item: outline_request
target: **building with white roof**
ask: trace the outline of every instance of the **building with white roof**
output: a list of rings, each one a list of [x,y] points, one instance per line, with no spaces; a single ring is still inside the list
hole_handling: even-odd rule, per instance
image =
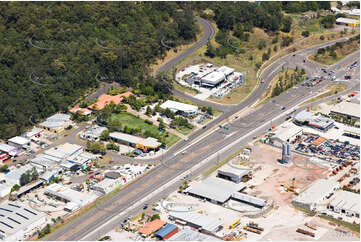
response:
[[[314,182],[304,191],[297,196],[292,202],[292,204],[298,206],[311,210],[317,210],[317,208],[322,208],[326,205],[324,201],[327,197],[331,195],[339,186],[339,183],[335,181],[331,180],[323,179],[319,179]]]
[[[224,180],[219,178],[210,177],[193,185],[185,190],[185,194],[186,193],[193,196],[202,198],[214,203],[219,204],[223,204],[230,199],[233,193],[243,190],[247,186],[243,184],[236,184],[232,182]]]
[[[334,120],[331,119],[323,116],[321,115],[314,115],[310,112],[305,110],[296,115],[294,118],[294,123],[298,125],[304,125],[324,131],[326,131],[333,127],[334,125]]]
[[[29,145],[30,143],[30,139],[24,137],[18,136],[16,136],[12,138],[7,141],[8,144],[14,146],[14,147],[23,148],[25,146]]]
[[[72,189],[56,183],[54,183],[46,187],[44,193],[48,195],[51,195],[61,199],[66,202],[73,202],[77,204],[81,207],[86,205],[90,203],[96,199],[98,197],[94,194],[88,194],[81,192],[76,191]]]
[[[235,69],[225,66],[223,66],[219,67],[216,71],[222,73],[223,73],[223,75],[227,77],[228,76],[232,74],[235,70]]]
[[[244,166],[237,166],[225,165],[218,169],[217,173],[218,177],[226,179],[232,181],[236,183],[240,183],[241,182],[243,177],[250,174],[252,169]]]
[[[117,142],[125,144],[138,149],[142,149],[143,151],[156,150],[163,144],[157,141],[157,139],[150,137],[146,138],[146,139],[139,137],[119,132],[111,132],[109,135],[110,138]]]
[[[0,198],[2,198],[8,195],[11,191],[12,185],[8,184],[0,184]]]
[[[33,166],[28,164],[24,166],[20,166],[19,168],[13,167],[12,167],[8,173],[4,175],[6,182],[6,184],[10,184],[12,186],[16,184],[20,185],[20,179],[21,175],[25,173],[27,171],[33,169]]]
[[[211,236],[206,234],[201,233],[187,226],[186,227],[175,234],[168,239],[166,240],[171,241],[222,241],[216,237]]]
[[[343,18],[341,17],[336,19],[336,24],[344,25],[352,27],[355,27],[360,25],[360,21],[358,20],[353,19],[349,18]]]
[[[355,193],[347,191],[339,190],[333,195],[333,199],[330,203],[328,207],[331,210],[338,213],[342,213],[347,215],[350,216],[356,216],[358,219],[360,216],[360,194]]]
[[[108,130],[108,128],[99,126],[93,126],[88,129],[80,134],[80,137],[84,139],[87,139],[93,141],[98,141],[101,135],[104,131]]]
[[[35,210],[22,204],[5,201],[7,202],[0,204],[1,217],[0,215],[0,235],[2,236],[2,240],[11,241],[20,241],[28,239],[34,231],[42,229],[47,221],[47,219],[44,213]]]
[[[92,186],[91,189],[101,192],[102,194],[106,194],[112,191],[118,186],[124,183],[122,181],[121,179],[105,179],[101,181]]]
[[[70,115],[58,113],[46,119],[47,120],[39,124],[40,127],[49,131],[57,133],[63,131],[66,126],[70,124]]]
[[[19,153],[19,149],[16,147],[9,145],[8,144],[0,143],[0,151],[1,151],[11,156],[15,157]]]
[[[169,214],[170,218],[176,220],[174,219],[180,220],[185,222],[190,226],[204,231],[208,233],[215,233],[221,229],[223,224],[223,222],[220,218],[216,218],[203,214],[191,211],[192,212],[170,212]]]
[[[49,159],[44,156],[39,156],[41,157],[37,157],[31,160],[30,162],[33,166],[38,167],[44,170],[47,170],[52,168],[56,166],[57,164],[57,162],[51,159]]]
[[[338,115],[348,119],[350,119],[358,121],[360,120],[360,105],[359,103],[345,102],[341,102],[332,107],[330,111],[330,115]]]
[[[83,153],[83,147],[79,145],[75,144],[68,143],[64,143],[64,144],[52,148],[45,151],[44,150],[44,154],[50,157],[54,157],[56,159],[60,160],[68,158],[68,157],[73,155],[80,154],[82,151]]]
[[[26,138],[30,139],[40,136],[43,131],[42,129],[35,127],[33,129],[29,131],[22,135]]]
[[[159,106],[163,109],[169,109],[173,112],[177,114],[178,113],[185,116],[189,116],[196,115],[198,111],[198,107],[194,105],[187,104],[171,100],[168,100]]]
[[[201,78],[201,85],[204,86],[208,86],[213,87],[224,81],[226,77],[225,77],[224,73],[216,71],[215,71],[206,75]]]

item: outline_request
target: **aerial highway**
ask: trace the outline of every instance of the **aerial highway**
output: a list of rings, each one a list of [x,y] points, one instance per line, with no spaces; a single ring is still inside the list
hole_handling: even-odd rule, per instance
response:
[[[298,56],[304,53],[314,53],[320,46],[298,51],[295,56],[290,55],[278,60],[267,68],[262,74],[265,83],[261,84],[245,101],[238,105],[233,105],[221,109],[225,112],[208,125],[206,129],[199,130],[189,136],[189,140],[179,142],[161,157],[157,159],[160,163],[157,167],[144,176],[125,187],[119,192],[80,217],[51,234],[46,240],[97,240],[106,233],[117,226],[125,219],[138,213],[146,203],[150,204],[159,200],[173,191],[186,179],[191,179],[212,165],[224,159],[248,143],[255,137],[260,136],[272,126],[283,122],[285,117],[291,110],[296,109],[296,113],[304,108],[297,107],[301,103],[311,97],[332,81],[326,81],[313,88],[299,86],[290,89],[258,108],[249,114],[236,119],[230,119],[233,114],[253,104],[267,88],[269,83],[277,73],[275,69],[282,65],[287,68],[297,64],[301,68],[299,61],[304,57]],[[345,74],[344,66],[358,58],[359,52],[347,57],[331,67],[335,70],[343,69],[336,73],[340,79]],[[346,92],[337,94],[336,97],[350,91],[359,89],[359,77],[345,82],[349,88]],[[321,74],[319,65],[304,65],[306,72],[310,73]],[[229,130],[213,129],[220,121],[228,121]],[[207,131],[211,131],[210,135],[199,137]],[[186,149],[179,154],[179,149]],[[281,107],[286,107],[283,111]]]

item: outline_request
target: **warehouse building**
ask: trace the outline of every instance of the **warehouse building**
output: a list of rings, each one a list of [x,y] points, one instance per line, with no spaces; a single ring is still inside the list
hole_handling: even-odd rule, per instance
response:
[[[37,138],[40,137],[40,136],[43,131],[42,129],[35,127],[33,129],[27,132],[23,135],[26,138],[31,139],[35,137]]]
[[[224,179],[235,182],[235,183],[239,183],[241,182],[243,177],[252,175],[251,174],[251,168],[245,167],[246,166],[241,166],[233,167],[229,165],[226,165],[222,167],[217,171],[217,176]]]
[[[46,119],[47,120],[39,124],[39,127],[52,132],[57,133],[61,132],[62,131],[71,123],[70,119],[70,115],[58,113]]]
[[[201,233],[187,226],[188,227],[186,227],[178,232],[174,235],[169,238],[168,241],[222,241],[216,237],[211,236],[206,234]]]
[[[111,132],[109,135],[110,138],[115,141],[132,147],[137,149],[141,149],[145,152],[153,150],[159,150],[159,149],[162,144],[157,139],[150,137],[144,139],[139,137],[119,132]]]
[[[232,200],[234,200],[251,205],[259,208],[263,208],[265,206],[266,202],[266,200],[255,197],[244,193],[236,192],[232,194]]]
[[[218,72],[222,73],[225,77],[227,77],[232,74],[234,73],[235,69],[225,66],[222,66],[218,68],[217,71]]]
[[[330,111],[330,115],[337,115],[342,117],[348,119],[354,120],[359,122],[360,118],[360,104],[358,104],[350,102],[341,102],[332,107],[332,108]]]
[[[7,144],[1,143],[0,144],[0,151],[5,153],[10,156],[14,157],[18,155],[19,151],[19,149],[18,148]]]
[[[318,129],[322,131],[326,131],[333,127],[334,126],[334,122],[332,119],[324,117],[325,116],[319,115],[315,116],[310,112],[306,111],[302,111],[296,115],[294,119],[294,123],[297,125],[303,125],[310,126],[310,127]]]
[[[217,232],[222,229],[223,222],[221,219],[215,218],[204,214],[196,213],[198,212],[170,212],[168,217],[172,220],[176,220],[185,222],[186,224],[187,225],[199,230],[203,231],[207,233],[213,234]]]
[[[30,139],[28,139],[24,137],[18,136],[16,136],[12,138],[7,141],[8,144],[15,147],[20,148],[18,149],[24,148],[30,144]]]
[[[45,189],[44,193],[51,196],[55,197],[67,203],[68,202],[72,202],[77,204],[81,207],[86,205],[90,203],[95,200],[97,196],[93,194],[84,194],[86,193],[76,191],[72,189],[56,183],[54,183],[50,185],[45,187]]]
[[[206,179],[193,185],[185,190],[185,194],[186,193],[192,196],[198,197],[209,201],[216,204],[223,204],[229,200],[234,192],[237,192],[242,190],[247,186],[243,184],[241,185],[235,183],[218,178],[210,177]]]
[[[201,85],[206,87],[210,87],[212,88],[218,85],[224,81],[225,79],[225,75],[221,72],[214,71],[214,72],[209,73],[209,74],[202,77],[201,80]]]
[[[48,159],[52,159],[59,162],[62,160],[67,158],[71,156],[77,155],[83,152],[83,147],[79,145],[69,143],[65,143],[63,144],[52,148],[45,151],[44,153]]]
[[[1,214],[0,219],[0,234],[1,240],[12,241],[20,241],[28,239],[32,233],[37,231],[41,229],[47,221],[45,214],[41,212],[32,209],[32,208],[16,203],[5,202],[0,205]]]
[[[57,164],[57,162],[53,160],[49,159],[44,156],[40,156],[42,157],[37,157],[31,160],[30,163],[34,166],[44,170],[48,170],[56,166]]]
[[[80,138],[85,139],[87,139],[93,141],[99,141],[100,137],[103,132],[108,130],[108,128],[104,127],[97,126],[93,126],[88,129],[80,134]]]
[[[197,106],[183,103],[170,100],[168,100],[159,106],[163,109],[169,109],[176,114],[178,114],[186,116],[192,116],[197,114],[198,112],[198,108]]]
[[[349,18],[345,18],[341,17],[336,19],[336,24],[340,25],[344,25],[350,27],[356,27],[360,26],[360,20],[353,19]]]
[[[179,231],[178,227],[176,225],[172,224],[168,224],[166,225],[160,229],[155,233],[154,232],[155,237],[156,237],[162,240],[166,240],[168,239]]]
[[[313,183],[303,192],[296,197],[292,202],[293,205],[302,207],[311,210],[317,210],[318,207],[322,208],[326,205],[323,201],[333,193],[339,187],[339,183],[335,181],[331,180],[324,179],[321,179],[317,180]]]
[[[358,218],[360,217],[360,195],[356,193],[350,192],[349,191],[337,190],[333,196],[334,198],[330,203],[328,207],[331,210],[337,213],[342,213],[347,215],[348,216],[354,216]]]
[[[107,194],[112,191],[118,186],[122,184],[122,180],[116,179],[105,179],[101,181],[92,186],[91,187],[92,190],[97,191],[103,194]]]

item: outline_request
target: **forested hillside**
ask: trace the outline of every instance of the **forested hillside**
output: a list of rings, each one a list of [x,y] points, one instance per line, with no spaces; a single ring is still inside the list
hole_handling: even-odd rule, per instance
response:
[[[30,116],[34,121],[46,117],[59,110],[66,110],[69,105],[82,95],[85,89],[96,84],[96,75],[115,80],[125,85],[140,88],[147,86],[158,90],[164,88],[156,80],[147,76],[147,67],[157,59],[163,57],[167,49],[160,42],[166,38],[168,44],[178,44],[194,40],[197,33],[191,10],[184,4],[173,2],[19,2],[0,2],[0,9],[0,125],[0,137],[5,138],[15,135],[31,124]]]

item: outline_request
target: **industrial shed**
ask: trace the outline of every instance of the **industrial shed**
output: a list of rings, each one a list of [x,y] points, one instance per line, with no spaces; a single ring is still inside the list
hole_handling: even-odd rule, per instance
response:
[[[232,199],[235,200],[243,202],[257,207],[260,208],[264,207],[266,203],[267,202],[263,199],[258,198],[244,193],[236,192],[232,194]]]
[[[317,180],[313,183],[303,192],[296,197],[292,202],[292,204],[298,206],[311,210],[316,210],[321,204],[321,208],[324,205],[326,205],[321,202],[328,196],[332,193],[339,187],[339,183],[335,181],[331,180],[324,179],[320,179],[318,180]]]
[[[11,145],[19,148],[23,148],[25,146],[30,144],[30,140],[26,138],[20,136],[16,136],[12,138],[7,141],[9,145]]]
[[[193,196],[202,198],[210,201],[217,204],[223,204],[230,199],[233,193],[243,190],[247,185],[241,185],[228,181],[218,178],[210,177],[188,188],[185,192]]]
[[[235,70],[235,69],[225,66],[222,66],[218,68],[217,71],[218,72],[222,73],[223,75],[227,77],[228,76],[232,74]]]
[[[168,100],[159,106],[163,109],[170,109],[172,112],[182,114],[180,115],[189,116],[196,115],[198,111],[198,107],[197,106],[183,103],[170,100]]]
[[[226,179],[232,181],[236,183],[240,183],[241,182],[243,177],[250,174],[251,173],[251,169],[247,167],[243,166],[241,166],[233,167],[229,165],[224,165],[226,166],[221,167],[217,172],[218,177]]]
[[[170,219],[179,220],[186,222],[187,224],[188,225],[197,229],[201,229],[209,233],[215,233],[221,229],[224,222],[220,219],[215,218],[207,215],[196,213],[198,212],[171,212],[169,213]]]
[[[328,208],[333,211],[339,213],[347,214],[349,216],[356,216],[358,219],[360,216],[360,195],[352,192],[340,190],[335,192],[334,197],[334,198],[330,203]]]
[[[205,76],[201,78],[201,85],[204,86],[208,86],[213,87],[217,85],[225,80],[225,75],[221,72],[214,71]]]
[[[155,233],[153,234],[157,237],[163,240],[166,240],[178,232],[179,230],[177,226],[173,224],[168,224],[166,225]]]
[[[339,115],[345,118],[350,119],[357,121],[361,120],[360,119],[360,104],[358,104],[350,102],[342,102],[337,104],[331,109],[330,114],[331,115]]]
[[[221,240],[215,237],[201,233],[188,227],[186,227],[182,230],[181,230],[177,233],[168,239],[170,241],[221,241]]]
[[[46,222],[46,217],[44,213],[34,210],[29,207],[16,203],[5,202],[0,205],[0,209],[1,213],[0,220],[0,236],[2,236],[2,240],[11,241],[19,241],[26,240],[31,233],[37,229],[41,229]]]

